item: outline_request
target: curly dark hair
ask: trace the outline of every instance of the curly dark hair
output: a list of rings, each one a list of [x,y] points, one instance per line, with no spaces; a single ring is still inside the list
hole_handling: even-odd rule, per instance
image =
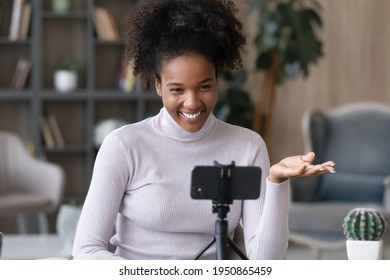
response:
[[[217,76],[226,71],[242,68],[241,52],[246,44],[246,39],[242,31],[242,24],[235,16],[237,9],[233,1],[229,0],[152,0],[145,3],[138,8],[135,13],[128,18],[129,28],[125,37],[126,44],[124,55],[125,63],[133,63],[134,75],[140,75],[142,81],[150,85],[151,78],[155,77],[160,80],[160,72],[162,63],[184,53],[193,52],[203,55],[214,64]]]

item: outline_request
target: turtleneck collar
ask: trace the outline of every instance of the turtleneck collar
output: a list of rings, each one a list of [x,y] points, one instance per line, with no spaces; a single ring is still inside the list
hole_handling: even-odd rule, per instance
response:
[[[199,140],[205,138],[211,134],[215,131],[216,125],[217,120],[213,114],[210,115],[203,126],[199,131],[195,132],[189,132],[185,130],[180,126],[177,123],[170,115],[166,110],[164,106],[160,111],[160,112],[155,118],[153,123],[155,129],[160,130],[166,137],[176,141],[185,142],[191,142]]]

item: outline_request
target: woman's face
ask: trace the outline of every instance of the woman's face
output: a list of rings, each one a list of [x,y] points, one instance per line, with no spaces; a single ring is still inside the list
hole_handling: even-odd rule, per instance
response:
[[[184,129],[189,132],[196,132],[201,129],[209,116],[212,112],[217,100],[217,82],[214,65],[207,59],[203,56],[195,53],[191,53],[176,57],[167,61],[162,65],[160,74],[161,78],[161,83],[156,79],[155,83],[157,92],[161,97],[165,108],[175,121]]]

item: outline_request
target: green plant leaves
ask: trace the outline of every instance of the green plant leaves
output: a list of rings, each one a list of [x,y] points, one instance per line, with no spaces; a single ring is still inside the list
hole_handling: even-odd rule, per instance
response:
[[[323,23],[319,11],[321,7],[316,1],[312,0],[252,0],[249,6],[248,12],[258,11],[259,15],[258,30],[254,43],[258,52],[256,63],[256,70],[268,70],[272,65],[272,60],[278,57],[278,64],[277,69],[278,75],[277,83],[283,83],[285,79],[293,79],[301,72],[306,78],[309,74],[309,66],[315,63],[323,56],[322,43],[317,33],[323,27]]]
[[[250,128],[253,112],[253,105],[250,97],[248,93],[243,89],[246,79],[246,74],[245,70],[240,70],[238,71],[233,71],[225,73],[223,77],[228,84],[226,90],[220,93],[218,99],[217,103],[214,108],[214,113],[217,118],[223,121],[233,124]]]
[[[270,68],[272,63],[272,51],[267,51],[265,52],[261,52],[256,61],[256,68],[260,70],[265,70]]]
[[[79,67],[78,63],[73,57],[69,56],[65,56],[61,58],[58,63],[58,69],[61,70],[66,70],[77,71]]]

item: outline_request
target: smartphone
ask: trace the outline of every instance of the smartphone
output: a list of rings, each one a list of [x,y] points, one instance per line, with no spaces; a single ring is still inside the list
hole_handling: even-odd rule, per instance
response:
[[[212,166],[195,166],[191,175],[191,198],[196,199],[205,199],[218,200],[222,198],[225,199],[235,199],[239,200],[250,199],[256,199],[260,196],[261,178],[261,168],[254,166],[234,166],[230,167]]]

